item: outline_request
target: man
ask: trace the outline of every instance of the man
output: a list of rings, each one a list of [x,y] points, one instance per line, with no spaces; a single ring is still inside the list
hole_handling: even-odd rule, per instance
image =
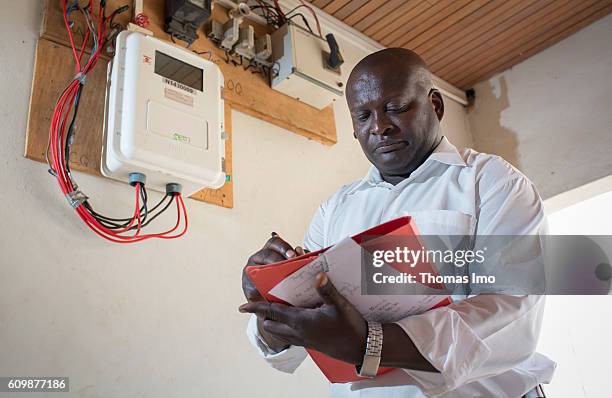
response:
[[[402,215],[412,216],[422,234],[457,235],[538,235],[545,222],[541,199],[529,180],[501,158],[466,149],[459,152],[439,131],[444,109],[443,97],[433,86],[430,73],[421,58],[409,50],[394,48],[368,55],[354,68],[348,80],[346,96],[354,128],[354,135],[372,166],[364,179],[345,186],[319,207],[305,236],[305,248],[312,251],[331,245],[348,236]],[[539,384],[550,382],[555,363],[535,352],[543,312],[544,296],[477,295],[458,298],[450,305],[382,326],[382,348],[379,366],[400,369],[375,378],[348,384],[331,384],[332,397],[509,397],[536,396],[534,390]],[[375,332],[356,309],[340,295],[324,273],[319,275],[317,288],[324,304],[314,310],[266,303],[243,272],[243,287],[248,303],[241,306],[239,311],[254,313],[248,328],[248,336],[264,358],[274,367],[285,372],[293,372],[306,356],[304,346],[358,366],[363,364],[367,338]],[[276,235],[248,260],[248,265],[267,264],[303,254],[301,247],[293,247]]]

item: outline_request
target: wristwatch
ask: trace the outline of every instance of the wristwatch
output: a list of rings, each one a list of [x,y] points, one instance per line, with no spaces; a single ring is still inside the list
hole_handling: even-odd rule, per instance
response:
[[[381,359],[383,338],[382,324],[378,322],[372,322],[368,321],[368,334],[366,342],[366,349],[363,361],[361,365],[356,365],[357,374],[362,377],[374,378],[377,374]]]

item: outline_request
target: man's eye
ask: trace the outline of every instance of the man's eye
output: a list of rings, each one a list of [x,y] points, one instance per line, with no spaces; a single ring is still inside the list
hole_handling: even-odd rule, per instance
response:
[[[359,113],[361,114],[357,114],[356,116],[359,121],[363,121],[362,122],[367,120],[369,116],[369,113]]]
[[[404,104],[406,105],[388,105],[386,109],[388,112],[399,113],[406,111],[408,108],[408,104]]]

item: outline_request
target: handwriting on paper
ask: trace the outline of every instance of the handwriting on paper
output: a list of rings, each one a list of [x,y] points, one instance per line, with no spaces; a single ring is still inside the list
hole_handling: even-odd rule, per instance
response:
[[[322,301],[316,290],[316,275],[321,272],[327,272],[329,279],[343,296],[356,307],[366,320],[375,320],[381,322],[394,322],[411,315],[423,313],[448,297],[439,295],[361,295],[361,247],[350,238],[346,238],[308,264],[292,274],[272,289],[269,293],[295,306],[309,308],[319,305]],[[386,271],[391,273],[398,272],[390,268]]]

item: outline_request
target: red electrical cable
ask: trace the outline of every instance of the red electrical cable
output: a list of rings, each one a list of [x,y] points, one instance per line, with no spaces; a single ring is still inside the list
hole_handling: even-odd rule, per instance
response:
[[[265,19],[268,20],[270,16],[269,6],[265,4],[262,0],[256,0],[256,1],[260,6],[264,15]]]
[[[318,17],[316,13],[312,7],[308,5],[302,0],[300,0],[300,3],[311,12],[315,20],[317,28],[318,34],[319,32],[319,37],[323,38],[321,29]]]
[[[286,20],[286,16],[279,4],[278,0],[273,0],[277,12],[282,19],[283,23],[284,24]]]
[[[87,219],[87,216],[92,216],[88,213],[83,214],[79,213],[81,217],[95,233],[111,241],[118,243],[130,243],[139,242],[150,238],[173,239],[184,236],[188,229],[188,219],[184,203],[180,194],[175,195],[175,200],[177,203],[177,222],[173,228],[167,231],[161,233],[138,236],[130,237],[126,242],[125,237],[120,236],[116,237],[109,237],[105,235],[103,231],[98,230],[95,226],[91,225]],[[183,230],[179,234],[168,236],[167,234],[174,232],[179,227],[181,219],[181,209],[185,218]]]
[[[95,36],[94,51],[85,65],[81,63],[88,41],[92,36],[90,29],[86,32],[81,48],[77,51],[67,12],[67,0],[63,0],[64,22],[68,32],[76,69],[76,76],[69,84],[58,100],[52,116],[49,134],[49,154],[50,170],[55,176],[61,191],[67,198],[85,224],[94,232],[107,240],[118,243],[133,243],[153,238],[168,239],[174,239],[182,236],[187,232],[188,226],[187,212],[182,197],[180,193],[173,194],[173,199],[176,203],[177,209],[177,221],[173,228],[160,233],[142,234],[143,222],[140,200],[144,186],[139,183],[135,184],[136,199],[134,212],[131,218],[121,225],[110,223],[113,228],[109,228],[99,220],[112,220],[99,215],[93,216],[91,207],[82,205],[88,201],[73,182],[66,165],[66,153],[67,127],[70,115],[74,118],[76,111],[73,107],[80,99],[81,91],[87,75],[98,62],[107,34],[107,22],[112,18],[104,16],[104,10],[101,6],[97,19],[97,36]],[[95,31],[89,13],[93,8],[93,0],[89,0],[89,10],[82,10],[89,27]],[[179,227],[184,216],[183,228],[180,233],[174,233]]]
[[[81,70],[80,63],[76,51],[73,34],[68,21],[67,6],[67,1],[63,1],[63,16],[65,25],[68,27],[69,37],[70,42],[73,53],[76,60],[76,66],[77,70]]]
[[[77,211],[81,217],[94,232],[103,237],[114,242],[121,243],[133,243],[152,238],[173,239],[181,237],[188,231],[188,221],[186,209],[181,195],[176,193],[175,200],[177,203],[177,221],[174,227],[170,230],[159,233],[143,235],[139,235],[139,230],[135,235],[129,236],[118,235],[113,231],[101,225],[81,206],[77,207]],[[179,234],[173,235],[167,235],[177,230],[181,222],[181,210],[185,218],[183,230]],[[131,222],[133,223],[134,218],[139,218],[139,212],[137,209]]]
[[[83,40],[83,42],[78,58],[79,58],[79,62],[81,62],[82,57],[84,53],[84,51],[86,47],[86,43],[88,42],[90,36],[90,32],[91,31],[87,30],[85,37]]]
[[[185,220],[184,221],[184,225],[183,230],[179,234],[172,236],[164,236],[160,235],[157,237],[164,239],[173,239],[181,237],[187,232],[188,228],[188,218],[185,206],[181,195],[180,194],[176,196],[177,206],[177,223],[173,229],[163,234],[174,232],[178,228],[181,218],[181,208],[184,215]],[[180,203],[180,208],[179,206]]]

